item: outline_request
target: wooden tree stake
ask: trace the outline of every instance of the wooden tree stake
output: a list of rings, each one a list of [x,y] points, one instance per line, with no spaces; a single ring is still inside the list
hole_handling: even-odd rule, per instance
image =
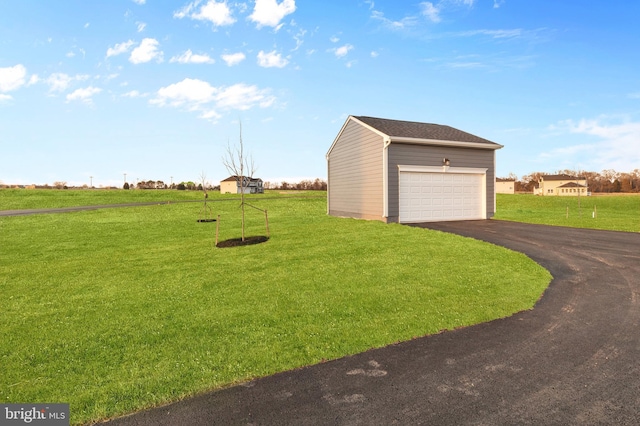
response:
[[[216,229],[216,233],[215,244],[217,247],[218,242],[219,230],[220,219],[220,215],[217,216]]]
[[[265,215],[265,219],[266,227],[267,238],[270,238],[269,223],[268,218],[268,214],[266,208],[264,211]]]

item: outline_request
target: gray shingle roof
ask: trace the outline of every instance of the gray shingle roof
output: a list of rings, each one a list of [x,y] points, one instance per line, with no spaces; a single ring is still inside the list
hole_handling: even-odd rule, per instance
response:
[[[236,175],[233,175],[221,181],[222,182],[239,181],[240,179],[240,177]],[[253,182],[261,180],[260,178],[249,178],[251,182]]]
[[[396,120],[361,116],[353,116],[353,117],[383,133],[391,137],[397,137],[448,141],[477,143],[493,145],[500,145],[493,142],[466,132],[444,125]]]
[[[541,176],[541,179],[547,181],[553,181],[572,180],[584,180],[584,178],[582,177],[578,177],[565,174],[561,174],[557,175],[545,175]]]

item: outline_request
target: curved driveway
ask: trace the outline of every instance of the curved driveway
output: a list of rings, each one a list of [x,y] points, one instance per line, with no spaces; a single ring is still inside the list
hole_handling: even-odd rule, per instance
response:
[[[533,425],[640,424],[640,234],[552,227],[491,220],[485,221],[436,223],[415,225],[477,238],[525,253],[550,271],[555,279],[534,309],[500,320],[417,339],[314,366],[280,374],[111,421],[117,425],[237,424],[302,425],[452,425],[456,424],[493,425],[529,424]]]

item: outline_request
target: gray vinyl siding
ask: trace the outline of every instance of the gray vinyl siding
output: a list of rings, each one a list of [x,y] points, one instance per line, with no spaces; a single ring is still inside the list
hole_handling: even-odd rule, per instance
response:
[[[329,215],[371,219],[384,220],[383,215],[383,137],[353,121],[349,121],[330,152],[328,157]]]
[[[486,181],[487,187],[486,192],[487,196],[486,203],[487,218],[492,218],[495,212],[495,174],[494,167],[495,151],[491,150],[467,148],[431,146],[396,143],[390,143],[388,155],[388,194],[389,222],[398,222],[399,216],[399,178],[398,165],[425,166],[442,166],[443,158],[449,158],[451,167],[487,168]]]

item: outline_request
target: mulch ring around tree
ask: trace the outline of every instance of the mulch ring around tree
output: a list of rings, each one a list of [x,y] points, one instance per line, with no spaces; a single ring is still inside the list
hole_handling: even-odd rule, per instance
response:
[[[252,245],[263,243],[269,240],[269,238],[265,236],[250,236],[245,238],[243,242],[241,238],[228,239],[228,240],[221,241],[217,243],[216,247],[221,248],[237,247],[241,246]]]

